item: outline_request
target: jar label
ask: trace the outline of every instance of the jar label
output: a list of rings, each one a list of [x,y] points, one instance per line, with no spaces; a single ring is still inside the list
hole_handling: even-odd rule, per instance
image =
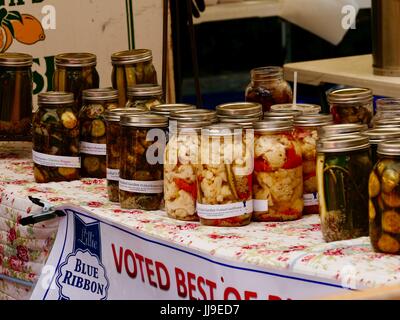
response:
[[[119,174],[120,170],[118,169],[113,169],[107,168],[106,170],[107,176],[107,180],[118,181],[119,181]]]
[[[253,200],[248,200],[246,201],[233,203],[220,205],[213,205],[203,204],[197,203],[197,212],[199,217],[207,219],[221,219],[234,217],[239,216],[253,212]]]
[[[85,154],[98,155],[106,155],[106,144],[88,143],[90,142],[81,141],[80,144],[80,152]]]
[[[119,178],[119,189],[125,191],[129,192],[142,193],[150,194],[151,193],[163,193],[163,180],[151,181],[126,180],[124,179]]]
[[[303,196],[304,202],[304,206],[314,206],[319,205],[318,194],[317,192],[313,192],[315,193],[305,194]]]
[[[253,199],[253,204],[255,213],[256,212],[267,212],[268,210],[268,200]]]
[[[37,152],[33,150],[32,151],[32,158],[34,163],[40,165],[50,167],[74,168],[79,168],[81,167],[80,162],[80,157],[62,156],[58,156],[45,154]]]

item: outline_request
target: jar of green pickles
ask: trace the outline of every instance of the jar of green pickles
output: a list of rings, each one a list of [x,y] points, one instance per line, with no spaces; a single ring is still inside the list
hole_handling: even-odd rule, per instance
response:
[[[96,55],[89,53],[63,53],[55,56],[55,72],[53,78],[53,89],[56,91],[72,92],[74,96],[76,108],[79,111],[82,106],[82,91],[86,89],[99,88],[99,76],[96,67],[97,60]]]
[[[106,126],[104,117],[104,113],[108,110],[114,109],[118,107],[118,91],[111,88],[103,88],[99,89],[88,89],[83,91],[83,106],[79,113],[80,129],[80,143],[81,165],[81,177],[102,178],[106,178]]]
[[[79,125],[78,116],[74,107],[74,97],[72,93],[60,92],[48,92],[39,94],[38,99],[39,110],[35,113],[33,120],[33,149],[32,154],[34,166],[34,177],[36,182],[41,183],[76,180],[80,178],[79,170],[80,166],[79,149]]]
[[[31,140],[32,104],[32,74],[31,70],[32,62],[32,56],[21,53],[2,53],[0,56],[0,140]]]
[[[368,178],[372,168],[372,164],[370,150],[370,146],[368,138],[358,135],[348,136],[350,135],[319,139],[317,146],[318,155],[317,158],[317,177],[321,222],[321,227],[324,239],[328,242],[351,239],[368,235]]]
[[[119,202],[119,183],[121,138],[120,119],[122,115],[131,114],[147,114],[146,110],[134,108],[118,108],[106,111],[104,117],[106,121],[106,147],[107,151],[106,162],[106,168],[108,199],[113,202]]]
[[[372,245],[375,251],[392,254],[400,254],[400,139],[382,142],[378,146],[378,153],[380,158],[370,175],[369,182],[369,233]]]
[[[159,105],[164,103],[163,96],[163,91],[161,85],[147,84],[141,84],[126,88],[127,92],[128,100],[126,107],[130,108],[134,107],[139,108],[143,108],[147,110],[151,110],[151,107]]]
[[[138,115],[125,115],[121,116],[121,156],[120,160],[119,193],[120,204],[122,208],[129,209],[157,210],[161,209],[163,197],[163,162],[164,150],[167,142],[166,129],[168,126],[168,119],[162,116],[151,114],[142,114]]]
[[[121,108],[126,106],[127,98],[128,100],[127,92],[127,88],[140,84],[157,84],[157,74],[152,62],[152,51],[148,49],[135,49],[131,50],[123,51],[112,54],[111,58],[113,67],[112,74],[112,84],[113,88],[118,90],[119,94],[119,105]]]

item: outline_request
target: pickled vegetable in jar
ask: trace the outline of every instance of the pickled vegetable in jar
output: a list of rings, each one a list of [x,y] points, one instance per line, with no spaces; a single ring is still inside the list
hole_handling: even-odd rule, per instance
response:
[[[105,112],[104,117],[106,121],[106,147],[107,151],[106,160],[106,168],[108,199],[113,202],[119,202],[119,186],[120,152],[122,140],[121,139],[120,117],[123,115],[132,114],[147,114],[146,110],[134,108],[117,108]]]
[[[0,140],[5,140],[9,141],[18,140],[31,140],[32,108],[32,74],[31,70],[32,62],[32,56],[21,53],[2,53],[0,56]]]
[[[348,88],[335,90],[328,93],[327,98],[330,107],[330,111],[336,124],[356,123],[365,124],[372,127],[373,107],[373,99],[372,90],[365,88]]]
[[[378,148],[378,144],[379,144],[388,140],[399,139],[400,139],[400,128],[396,127],[388,127],[390,126],[383,128],[376,128],[372,129],[362,132],[362,135],[369,138],[370,143],[371,147],[371,157],[373,165],[377,164],[378,158],[377,150]]]
[[[324,239],[327,242],[351,239],[368,235],[368,178],[372,168],[372,164],[368,138],[355,135],[353,136],[338,136],[334,138],[326,138],[320,139],[317,145],[317,175],[321,222],[321,227]]]
[[[284,221],[293,220],[301,218],[304,204],[303,197],[303,178],[302,155],[300,146],[294,137],[292,122],[288,121],[263,121],[255,123],[254,128],[254,164],[253,187],[254,214],[253,219],[257,221]]]
[[[141,84],[126,88],[127,92],[128,100],[126,107],[130,108],[134,107],[139,108],[143,108],[150,111],[151,107],[159,105],[164,103],[163,92],[162,87],[158,85],[150,84]]]
[[[171,136],[169,140],[165,151],[164,170],[164,195],[165,209],[168,216],[175,219],[186,221],[195,221],[199,220],[196,209],[197,191],[197,184],[196,171],[200,161],[200,131],[202,127],[209,125],[208,121],[197,121],[193,118],[192,121],[179,121],[170,134]]]
[[[118,107],[118,91],[111,88],[103,88],[99,89],[88,89],[83,91],[83,106],[79,113],[80,131],[81,177],[100,178],[106,178],[106,125],[104,115],[106,111],[114,109]]]
[[[293,98],[292,90],[288,82],[285,81],[283,77],[283,69],[280,67],[272,66],[270,67],[266,67],[256,68],[251,70],[251,83],[247,86],[245,94],[245,100],[249,102],[254,102],[262,104],[263,110],[265,112],[270,111],[270,106],[277,104],[289,103],[292,102]]]
[[[369,233],[372,245],[375,251],[390,254],[400,254],[400,139],[384,141],[378,145],[378,153],[380,158],[370,175],[369,180]]]
[[[76,180],[80,178],[79,170],[80,166],[79,149],[79,123],[78,116],[74,107],[74,97],[72,93],[58,92],[47,92],[38,94],[38,102],[39,108],[33,118],[33,149],[32,154],[34,165],[34,177],[36,182],[41,183]]]
[[[235,227],[250,224],[253,210],[252,191],[253,154],[252,131],[248,132],[249,134],[245,136],[242,129],[235,130],[224,124],[219,125],[205,127],[202,131],[200,147],[201,153],[201,162],[197,170],[197,183],[198,187],[197,200],[197,212],[200,218],[201,224],[211,226]]]
[[[375,127],[375,122],[378,120],[391,119],[396,118],[400,118],[400,99],[398,98],[382,98],[376,100],[376,113],[372,121]]]
[[[315,114],[319,114],[321,111],[321,106],[312,104],[308,104],[298,103],[295,105],[292,103],[288,103],[286,104],[280,104],[272,105],[271,107],[271,111],[274,112],[282,112],[295,110],[299,111],[304,115]]]
[[[302,154],[303,162],[303,193],[304,205],[303,214],[318,214],[319,212],[318,190],[316,176],[317,149],[316,149],[318,138],[318,128],[332,123],[333,121],[331,115],[314,114],[312,115],[300,116],[295,118],[294,125],[295,129],[294,134],[295,139],[299,142]]]
[[[82,91],[86,89],[99,88],[99,76],[96,67],[97,60],[96,55],[89,53],[63,53],[55,56],[55,70],[53,78],[53,89],[56,91],[70,92],[74,94],[75,105],[78,112],[82,106]]]
[[[118,90],[119,94],[119,105],[121,108],[125,107],[128,99],[127,92],[127,88],[140,84],[157,84],[157,74],[152,62],[152,51],[148,49],[135,49],[131,50],[123,51],[112,54],[111,58],[113,67],[111,78],[113,88]]]
[[[162,206],[163,194],[163,159],[166,142],[166,129],[168,125],[168,119],[162,116],[150,114],[141,114],[139,115],[125,115],[121,116],[121,134],[122,142],[120,164],[119,195],[121,207],[127,209],[159,210]]]

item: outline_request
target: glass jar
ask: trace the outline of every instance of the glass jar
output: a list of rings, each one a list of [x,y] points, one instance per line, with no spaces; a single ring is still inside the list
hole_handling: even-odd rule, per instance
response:
[[[303,214],[318,214],[319,212],[318,190],[316,176],[316,172],[317,152],[316,148],[318,139],[318,128],[327,125],[332,124],[333,120],[331,115],[313,114],[311,115],[304,115],[295,118],[294,125],[294,133],[295,139],[299,142],[301,149],[303,161],[303,193],[304,205]]]
[[[79,171],[80,166],[79,149],[79,123],[78,116],[74,107],[74,97],[72,93],[60,92],[47,92],[38,94],[38,102],[39,108],[33,118],[33,149],[32,154],[34,166],[34,177],[36,182],[41,183],[76,180],[80,178]]]
[[[324,239],[327,242],[344,240],[356,238],[368,235],[368,176],[372,169],[372,165],[369,141],[368,138],[357,135],[352,136],[342,136],[320,139],[317,145],[318,156],[317,161],[317,175],[321,222],[321,227]]]
[[[275,104],[289,103],[292,102],[293,98],[292,90],[288,82],[285,81],[283,77],[283,71],[282,67],[272,66],[270,67],[266,67],[256,68],[251,70],[251,83],[247,86],[245,94],[245,100],[249,102],[256,102],[262,104],[263,110],[265,112],[270,111],[270,107]]]
[[[55,56],[55,70],[53,78],[53,88],[55,91],[72,92],[74,95],[76,110],[77,108],[78,113],[82,106],[82,91],[86,89],[99,88],[99,76],[96,67],[97,60],[96,55],[89,53],[63,53]]]
[[[348,88],[335,90],[328,93],[327,98],[330,107],[330,111],[333,116],[334,123],[339,124],[354,123],[367,124],[368,126],[372,126],[373,109],[373,99],[372,90],[365,88]]]
[[[382,142],[378,146],[378,153],[380,158],[370,175],[369,182],[369,233],[372,245],[375,251],[392,254],[400,254],[400,188],[399,184],[400,180],[400,139]]]
[[[400,139],[400,132],[399,128],[395,127],[386,127],[384,128],[376,128],[368,130],[363,132],[362,135],[369,138],[370,143],[371,147],[371,157],[373,165],[377,164],[378,158],[377,150],[379,144],[387,140]]]
[[[164,151],[167,140],[166,133],[166,129],[168,125],[168,119],[162,116],[151,114],[141,114],[139,115],[125,115],[121,116],[121,132],[122,142],[120,164],[119,196],[121,207],[127,209],[159,210],[162,206],[163,194],[163,161]]]
[[[175,130],[170,132],[171,136],[169,140],[166,148],[164,164],[164,195],[165,209],[168,216],[175,219],[186,221],[195,221],[199,220],[196,209],[197,191],[197,184],[196,171],[200,161],[200,129],[210,124],[206,121],[196,121],[194,118],[193,121],[179,121]]]
[[[125,107],[128,98],[127,93],[127,88],[140,84],[157,84],[157,74],[152,62],[152,51],[148,49],[135,49],[131,50],[123,51],[112,54],[111,58],[113,67],[111,79],[113,88],[118,90],[119,94],[119,105],[121,108]]]
[[[130,108],[132,107],[143,108],[150,111],[152,106],[156,106],[164,103],[163,96],[163,92],[162,87],[158,85],[146,84],[141,84],[132,87],[128,87],[127,90],[128,101],[126,107]]]
[[[104,117],[106,121],[106,147],[107,151],[106,160],[106,166],[107,188],[109,200],[113,202],[119,202],[119,187],[120,157],[121,139],[120,116],[128,114],[147,114],[146,110],[134,108],[117,108],[105,112]]]
[[[83,91],[83,106],[79,113],[80,131],[80,143],[81,165],[81,177],[100,178],[106,178],[106,126],[104,117],[104,113],[108,110],[114,109],[118,107],[118,91],[111,88],[103,88],[101,89],[88,89]]]
[[[396,98],[382,98],[376,100],[376,113],[372,121],[374,125],[377,120],[389,119],[396,118],[400,118],[400,99]]]
[[[32,106],[32,74],[31,70],[32,62],[32,56],[21,53],[2,53],[0,56],[0,140],[31,140]]]
[[[285,121],[266,121],[256,122],[254,126],[254,151],[254,173],[253,182],[254,220],[259,221],[282,221],[295,220],[301,218],[304,204],[303,198],[302,159],[300,144],[294,139],[292,121]]]
[[[165,104],[155,105],[150,107],[150,111],[151,113],[161,115],[166,117],[169,118],[171,113],[176,111],[191,110],[196,109],[196,106],[188,104],[180,104],[176,103],[178,104]]]
[[[242,129],[234,130],[231,126],[224,124],[206,126],[202,131],[200,147],[201,153],[201,163],[198,167],[197,174],[198,193],[197,194],[197,210],[201,224],[209,226],[237,227],[250,224],[253,210],[252,191],[253,155],[251,137],[244,137]]]
[[[349,135],[360,134],[368,129],[368,125],[354,124],[335,124],[333,125],[327,125],[322,127],[318,129],[318,133],[320,138],[335,137],[339,135],[341,136],[345,135]]]
[[[274,112],[289,111],[296,110],[301,111],[301,113],[305,115],[312,114],[319,114],[321,111],[321,106],[312,104],[299,104],[293,105],[293,103],[289,103],[287,104],[280,104],[272,105],[271,107],[271,111]]]

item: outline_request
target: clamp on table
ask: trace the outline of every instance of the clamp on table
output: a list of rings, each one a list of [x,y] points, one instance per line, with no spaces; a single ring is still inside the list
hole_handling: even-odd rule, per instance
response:
[[[31,225],[59,217],[65,216],[64,212],[60,210],[54,210],[54,206],[37,198],[36,198],[29,196],[29,200],[33,203],[41,207],[42,207],[42,212],[38,214],[33,215],[20,219],[20,224],[23,226],[27,225]]]

